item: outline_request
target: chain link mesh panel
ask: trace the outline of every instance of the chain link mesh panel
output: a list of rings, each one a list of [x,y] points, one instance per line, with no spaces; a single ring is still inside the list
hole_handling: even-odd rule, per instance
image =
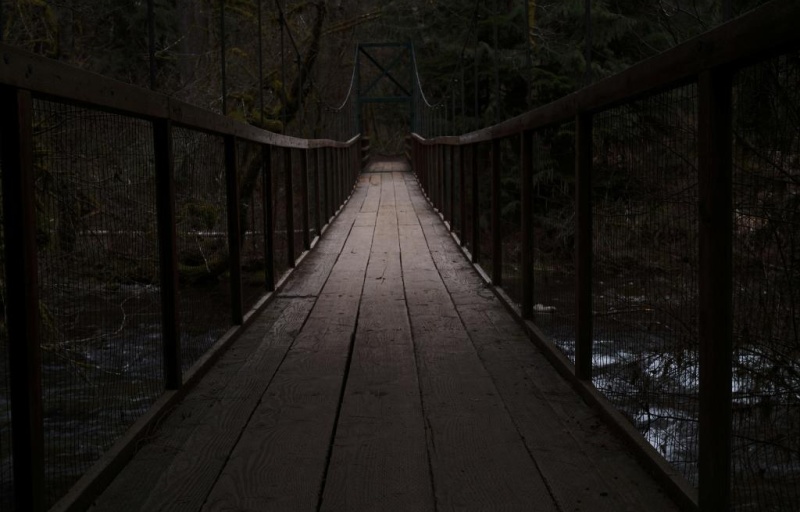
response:
[[[575,209],[574,202],[575,144],[574,123],[536,131],[532,140],[532,184],[533,240],[534,322],[574,363],[575,343],[575,285],[574,230]]]
[[[657,450],[692,482],[696,484],[699,357],[697,313],[699,244],[698,240],[697,103],[696,86],[690,85],[608,110],[596,116],[594,130],[593,209],[593,293],[594,325],[593,382],[634,424]]]
[[[163,389],[154,170],[151,125],[147,122],[49,101],[34,102],[34,157],[40,297],[43,405],[47,504],[53,504],[153,402]]]
[[[734,279],[733,294],[734,313],[733,396],[733,442],[732,453],[733,501],[737,510],[782,511],[800,510],[800,351],[800,195],[800,54],[794,53],[772,59],[739,72],[734,81],[734,121],[733,222]]]
[[[229,267],[226,192],[223,137],[176,127],[173,132],[174,176],[176,193],[175,208],[179,276],[179,315],[181,330],[181,358],[183,370],[189,369],[231,325]]]

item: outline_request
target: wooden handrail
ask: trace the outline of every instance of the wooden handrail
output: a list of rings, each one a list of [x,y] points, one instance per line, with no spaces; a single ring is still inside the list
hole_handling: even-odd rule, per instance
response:
[[[358,135],[346,141],[338,141],[327,139],[305,139],[274,133],[178,100],[167,95],[128,84],[0,43],[0,85],[6,85],[31,92],[36,97],[52,99],[148,120],[169,119],[173,125],[223,136],[234,136],[241,140],[281,147],[300,149],[309,149],[325,147],[343,148],[351,146],[359,139]]]

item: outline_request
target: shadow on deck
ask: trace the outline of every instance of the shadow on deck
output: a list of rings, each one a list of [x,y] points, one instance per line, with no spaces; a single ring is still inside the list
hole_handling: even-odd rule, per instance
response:
[[[134,459],[95,502],[94,511],[219,510],[404,510],[664,511],[677,509],[592,409],[583,402],[540,353],[472,267],[422,195],[413,176],[383,162],[361,177],[353,196],[314,249],[251,326],[141,446]]]

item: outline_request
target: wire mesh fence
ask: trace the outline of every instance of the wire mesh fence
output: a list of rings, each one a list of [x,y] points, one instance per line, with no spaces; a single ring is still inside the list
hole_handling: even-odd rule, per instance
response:
[[[276,282],[289,268],[287,255],[288,253],[287,220],[286,211],[287,198],[284,161],[287,153],[281,148],[273,148],[271,152],[272,186],[273,193],[272,202],[274,225],[274,261]]]
[[[49,101],[34,102],[34,155],[41,334],[43,407],[45,450],[46,504],[53,504],[153,402],[163,389],[157,249],[152,130],[148,122]]]
[[[533,134],[532,147],[532,165],[533,256],[533,309],[534,321],[551,340],[574,362],[575,346],[575,278],[574,245],[574,220],[575,216],[574,195],[575,140],[574,123],[538,130]]]
[[[182,128],[174,128],[173,133],[175,196],[175,209],[179,274],[179,314],[181,329],[181,358],[183,370],[188,370],[230,326],[230,265],[228,239],[224,152],[222,137]]]
[[[691,481],[697,484],[698,354],[698,243],[697,103],[696,86],[690,85],[605,111],[595,117],[593,185],[593,295],[594,325],[593,382],[636,426],[653,446]]]
[[[790,53],[742,70],[734,80],[734,159],[733,186],[734,232],[733,236],[734,266],[733,302],[734,306],[733,405],[732,489],[736,510],[800,510],[800,345],[800,148],[800,53]]]
[[[248,142],[239,142],[237,146],[238,171],[239,175],[239,196],[241,243],[242,298],[244,311],[248,311],[266,291],[265,257],[268,250],[264,229],[265,222],[264,199],[264,169],[263,150],[261,145]]]

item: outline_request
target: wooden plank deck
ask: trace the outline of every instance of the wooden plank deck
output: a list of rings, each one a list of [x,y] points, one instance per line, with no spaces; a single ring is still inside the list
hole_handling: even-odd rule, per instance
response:
[[[439,510],[578,511],[672,511],[677,509],[602,422],[540,354],[471,267],[423,196],[413,176],[387,164],[362,177],[351,200],[276,298],[142,446],[133,460],[96,501],[93,511],[430,511]]]

